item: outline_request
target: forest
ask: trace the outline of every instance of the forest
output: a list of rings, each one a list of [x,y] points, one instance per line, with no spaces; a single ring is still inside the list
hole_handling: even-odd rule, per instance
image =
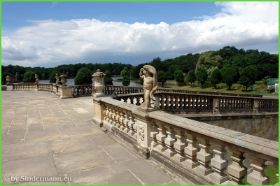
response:
[[[263,51],[238,49],[232,46],[226,46],[219,50],[208,51],[194,54],[191,53],[173,58],[164,60],[156,57],[151,61],[134,66],[129,64],[115,63],[108,63],[104,64],[98,63],[88,63],[66,64],[51,68],[39,67],[25,67],[14,65],[2,66],[2,84],[5,84],[5,77],[8,75],[13,77],[17,74],[17,78],[19,82],[23,82],[34,81],[29,78],[34,74],[38,74],[40,79],[48,79],[53,82],[56,73],[67,75],[68,78],[75,78],[75,84],[87,84],[90,80],[89,74],[93,73],[98,69],[99,69],[107,74],[106,81],[107,84],[111,84],[111,75],[121,75],[123,78],[123,84],[128,85],[130,80],[135,80],[139,79],[139,72],[141,67],[146,64],[151,64],[157,69],[159,82],[163,87],[167,80],[175,80],[179,86],[187,84],[191,85],[196,82],[202,87],[209,85],[209,84],[214,87],[221,82],[226,83],[229,89],[231,88],[232,84],[237,82],[243,85],[247,89],[255,83],[255,81],[278,77],[278,54],[272,54]],[[83,81],[83,75],[87,80]]]

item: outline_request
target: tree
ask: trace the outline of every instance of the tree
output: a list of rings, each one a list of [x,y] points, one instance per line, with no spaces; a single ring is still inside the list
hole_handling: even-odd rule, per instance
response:
[[[184,84],[184,75],[182,70],[176,70],[174,73],[174,77],[178,85],[180,86]]]
[[[107,85],[113,85],[113,80],[111,76],[111,73],[108,71],[106,71],[105,74],[106,74],[104,78],[104,84]]]
[[[220,71],[217,67],[216,70],[215,68],[211,74],[210,79],[210,81],[211,83],[216,90],[216,85],[221,82],[222,79]]]
[[[55,78],[57,72],[59,74],[58,70],[52,70],[49,77],[49,82],[52,83],[56,83],[56,76]]]
[[[130,72],[128,68],[126,66],[121,72],[122,79],[122,83],[124,86],[128,86],[130,83]]]
[[[165,72],[163,71],[159,71],[158,74],[158,82],[161,82],[161,86],[164,87],[164,85],[168,78]]]
[[[228,88],[228,90],[230,90],[233,83],[235,83],[238,79],[239,74],[238,73],[238,69],[237,71],[236,67],[227,65],[225,66],[221,69],[221,74],[223,81],[227,84]]]
[[[87,85],[92,83],[91,76],[92,75],[90,70],[88,68],[84,67],[83,67],[81,68],[80,68],[74,80],[75,85]]]
[[[246,91],[248,90],[248,88],[254,84],[256,79],[257,69],[256,67],[251,65],[252,66],[248,66],[243,69],[240,70],[240,78],[239,80],[240,84],[244,86]]]
[[[31,71],[26,71],[24,74],[23,78],[23,82],[35,82],[35,72]]]
[[[204,85],[207,80],[208,75],[206,70],[203,68],[198,68],[195,75],[196,75],[197,82],[198,81],[199,81],[201,85],[202,89]]]
[[[196,71],[192,70],[188,72],[186,79],[186,81],[190,83],[191,85],[191,87],[196,80],[195,72]]]

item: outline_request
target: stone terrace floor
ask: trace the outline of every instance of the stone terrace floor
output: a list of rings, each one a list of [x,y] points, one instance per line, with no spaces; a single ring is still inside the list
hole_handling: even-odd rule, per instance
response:
[[[176,175],[152,160],[147,160],[141,157],[135,152],[112,136],[103,132],[100,128],[92,123],[92,98],[88,97],[65,99],[60,99],[56,96],[48,92],[22,91],[3,91],[2,96],[2,140],[3,148],[2,152],[3,178],[4,183],[11,183],[11,176],[15,177],[26,176],[55,176],[53,177],[66,176],[71,177],[71,182],[66,181],[61,183],[81,183],[104,184],[158,184],[191,183],[191,182]]]

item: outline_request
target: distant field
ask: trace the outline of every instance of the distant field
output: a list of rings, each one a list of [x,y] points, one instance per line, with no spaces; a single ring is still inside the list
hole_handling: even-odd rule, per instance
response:
[[[261,81],[257,81],[255,85],[253,86],[253,90],[251,91],[243,91],[243,86],[237,83],[232,85],[232,89],[231,90],[227,90],[227,85],[224,83],[217,84],[217,89],[215,89],[212,87],[201,88],[196,82],[194,85],[194,86],[187,85],[181,86],[177,86],[177,84],[175,80],[168,80],[165,84],[166,87],[171,87],[176,89],[180,89],[193,91],[197,91],[216,92],[226,93],[243,94],[254,94],[270,96],[278,96],[274,93],[271,93],[267,92],[266,87],[266,85]]]

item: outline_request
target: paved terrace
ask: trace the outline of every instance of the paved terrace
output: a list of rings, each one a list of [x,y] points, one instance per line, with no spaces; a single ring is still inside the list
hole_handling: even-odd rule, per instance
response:
[[[3,124],[2,128],[3,148],[3,179],[4,183],[11,183],[10,177],[25,176],[68,176],[72,178],[71,183],[116,184],[161,184],[184,183],[191,183],[190,181],[177,176],[168,170],[165,169],[154,161],[144,159],[124,144],[110,135],[105,133],[98,127],[91,122],[92,115],[92,97],[86,97],[67,99],[60,99],[56,96],[48,92],[24,91],[2,91],[3,111]]]

